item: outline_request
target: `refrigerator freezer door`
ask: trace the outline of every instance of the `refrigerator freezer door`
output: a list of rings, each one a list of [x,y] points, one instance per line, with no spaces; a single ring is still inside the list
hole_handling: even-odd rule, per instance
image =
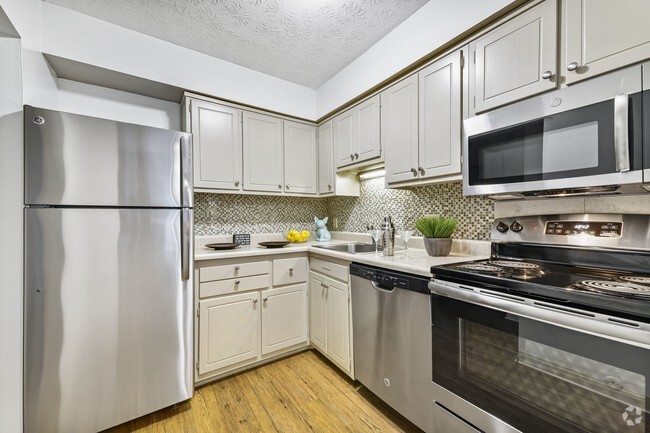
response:
[[[114,206],[149,207],[191,207],[191,135],[184,133],[32,107],[25,105],[25,204],[30,205]]]
[[[26,433],[66,433],[99,431],[190,398],[193,394],[192,363],[192,277],[183,280],[181,268],[183,209],[122,209],[30,208],[25,210],[25,385],[24,428]]]

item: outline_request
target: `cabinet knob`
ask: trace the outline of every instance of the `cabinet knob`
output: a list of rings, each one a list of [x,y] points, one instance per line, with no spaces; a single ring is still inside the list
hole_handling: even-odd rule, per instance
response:
[[[278,184],[278,188],[281,189],[282,189],[282,184]]]
[[[332,190],[332,185],[330,184],[327,185],[328,189],[328,190]]]
[[[288,184],[286,184],[285,187],[288,191],[290,189],[290,185]]]
[[[264,297],[266,298],[263,298],[263,302],[265,302],[265,304],[268,300],[268,297]]]
[[[240,270],[240,267],[239,266],[235,266],[234,271],[235,269],[235,273],[236,272]]]
[[[423,167],[418,167],[418,169],[420,173],[420,175],[425,175],[425,171]]]
[[[567,65],[567,70],[570,71],[574,71],[578,68],[579,64],[576,62],[572,62]]]
[[[235,282],[235,285],[239,285],[240,283],[240,281],[239,280],[235,280],[234,284]]]
[[[354,154],[350,154],[350,159],[353,160],[354,160]]]
[[[295,269],[291,268],[289,270],[289,275],[292,276],[293,276],[294,270]]]
[[[541,76],[542,79],[550,79],[552,76],[553,75],[551,71],[549,70],[545,71],[544,71]]]
[[[354,153],[355,159],[358,159],[359,158],[359,154],[358,153]]]
[[[254,299],[252,300],[253,304],[257,304],[258,303],[258,299]]]
[[[234,182],[235,187],[236,186],[239,186],[240,182],[238,180]]]
[[[410,172],[411,171],[413,175],[413,176],[417,176],[417,170],[415,168],[411,168]]]

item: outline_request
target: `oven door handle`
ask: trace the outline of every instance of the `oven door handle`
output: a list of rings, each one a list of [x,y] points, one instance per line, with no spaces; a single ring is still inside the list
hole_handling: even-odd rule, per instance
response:
[[[565,328],[601,337],[644,348],[650,350],[650,324],[606,315],[528,298],[506,294],[489,290],[433,279],[428,285],[432,295],[439,295],[491,309]]]
[[[629,96],[625,94],[614,97],[614,143],[616,170],[619,172],[626,172],[630,170],[629,139]]]

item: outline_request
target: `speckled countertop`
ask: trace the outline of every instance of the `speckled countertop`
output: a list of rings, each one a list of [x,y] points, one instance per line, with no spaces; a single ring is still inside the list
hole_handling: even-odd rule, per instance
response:
[[[250,246],[242,246],[233,250],[216,251],[205,247],[205,243],[218,242],[231,242],[231,236],[197,236],[195,244],[195,261],[284,255],[294,253],[308,253],[321,256],[332,257],[342,260],[370,265],[428,277],[431,275],[430,268],[434,266],[489,258],[489,242],[454,240],[451,255],[444,257],[431,257],[423,250],[422,238],[411,238],[407,257],[403,249],[396,249],[394,256],[383,256],[381,252],[376,256],[374,252],[357,254],[353,254],[319,248],[317,245],[336,244],[354,242],[361,242],[370,243],[370,235],[353,233],[342,233],[332,232],[333,240],[329,242],[310,241],[302,244],[290,244],[282,248],[267,248],[257,245],[258,242],[273,240],[282,240],[282,235],[278,234],[258,235],[252,235]],[[402,246],[402,242],[397,239],[396,244]]]

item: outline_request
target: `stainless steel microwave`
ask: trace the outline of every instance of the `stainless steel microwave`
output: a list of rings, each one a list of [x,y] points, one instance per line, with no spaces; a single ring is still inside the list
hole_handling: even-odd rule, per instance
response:
[[[643,187],[643,106],[642,65],[630,67],[571,86],[536,96],[515,104],[467,119],[463,124],[463,187],[465,195],[488,195],[496,199],[634,192],[647,192]]]

